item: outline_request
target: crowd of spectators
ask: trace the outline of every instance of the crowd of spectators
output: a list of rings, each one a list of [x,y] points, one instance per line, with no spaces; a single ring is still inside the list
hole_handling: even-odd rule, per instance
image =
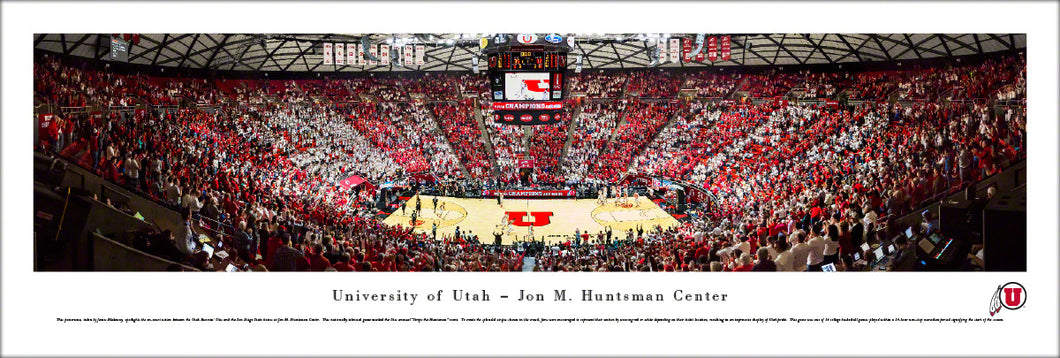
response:
[[[561,167],[561,174],[569,181],[577,182],[591,178],[589,170],[595,158],[599,156],[600,150],[604,148],[610,140],[618,123],[620,114],[624,112],[626,105],[626,101],[592,101],[582,105],[580,114],[574,124],[575,127],[571,145]]]
[[[431,101],[444,101],[457,99],[459,95],[460,85],[464,82],[454,75],[444,74],[433,74],[429,72],[415,78],[409,78],[402,81],[403,88],[411,95],[415,94],[422,95],[424,99]]]
[[[741,87],[740,90],[748,93],[752,97],[776,97],[785,95],[793,88],[805,82],[805,77],[804,73],[781,73],[774,70],[769,73],[759,74],[754,74],[743,76],[746,80]]]
[[[529,149],[529,157],[535,161],[532,182],[537,183],[543,182],[548,183],[561,183],[565,181],[559,172],[558,164],[565,144],[567,140],[570,123],[570,115],[562,113],[558,122],[552,124],[533,127],[528,141]]]
[[[522,138],[523,128],[500,126],[485,120],[499,165],[507,143],[514,158],[520,145],[529,144],[529,157],[538,160],[540,181],[615,182],[628,170],[679,179],[711,192],[716,208],[671,229],[641,228],[614,235],[597,232],[537,253],[536,271],[691,271],[814,270],[824,264],[845,262],[860,242],[870,241],[882,218],[910,213],[938,194],[953,193],[1026,157],[1026,108],[1011,106],[997,112],[983,103],[862,104],[856,107],[769,103],[712,104],[671,102],[683,77],[646,71],[622,76],[596,75],[579,86],[607,97],[616,78],[628,79],[631,93],[668,100],[586,101],[575,121],[572,145],[563,163],[556,162],[567,136],[568,118],[555,125],[534,127],[529,138]],[[50,149],[112,181],[173,207],[187,217],[189,226],[214,225],[194,220],[205,217],[236,230],[228,238],[246,262],[269,270],[404,271],[521,271],[525,251],[482,245],[474,234],[456,230],[431,237],[380,223],[368,207],[375,193],[335,184],[351,174],[379,183],[396,178],[402,172],[427,172],[454,180],[462,162],[474,179],[490,178],[489,157],[473,112],[474,101],[409,104],[400,80],[372,78],[297,82],[273,81],[209,81],[117,75],[102,69],[77,68],[46,57],[34,65],[34,92],[41,98],[61,106],[112,104],[131,97],[150,104],[170,104],[182,97],[197,103],[216,103],[226,95],[238,104],[213,111],[192,108],[107,113],[101,120],[75,114],[56,121],[57,131],[43,131],[37,147]],[[795,87],[829,91],[844,85],[851,94],[880,98],[893,88],[916,97],[949,89],[957,98],[1019,98],[1026,83],[1023,56],[940,70],[843,74],[839,76],[806,74],[756,78],[745,88],[765,97]],[[379,102],[323,105],[305,102],[306,93],[338,98],[366,92]],[[191,229],[174,235],[173,245],[183,256],[197,255]],[[698,88],[714,88],[718,83],[704,78],[689,80]],[[447,88],[443,81],[419,88]],[[255,100],[276,95],[275,101]]]
[[[708,215],[707,227],[712,227],[707,244],[714,247],[743,242],[762,245],[772,237],[793,247],[818,237],[831,236],[820,227],[811,230],[812,224],[831,221],[839,228],[840,248],[831,253],[848,257],[855,246],[844,244],[850,232],[847,228],[869,216],[902,215],[923,205],[925,199],[941,193],[952,193],[975,181],[991,175],[1024,155],[1025,116],[1012,110],[994,117],[982,106],[925,104],[910,107],[866,105],[853,111],[814,106],[757,107],[758,114],[746,115],[750,110],[741,106],[711,110],[690,122],[677,120],[678,129],[660,136],[661,141],[675,141],[680,145],[660,144],[649,147],[656,159],[638,160],[638,170],[682,176],[672,163],[691,161],[705,166],[705,177],[685,174],[685,179],[701,184],[716,196],[719,208]],[[718,151],[690,151],[689,137],[681,135],[679,130],[700,125],[704,128],[727,127],[731,125],[725,118],[745,123],[740,130],[750,129],[744,137],[727,135],[722,138],[736,138]],[[856,244],[872,239],[863,232],[852,238]],[[822,264],[811,257],[808,265]],[[763,228],[770,233],[763,235],[758,228]],[[715,125],[715,118],[724,119]]]
[[[518,158],[523,158],[527,153],[523,126],[506,125],[498,122],[492,119],[493,113],[488,101],[483,103],[484,109],[482,109],[485,114],[484,119],[499,174],[498,180],[509,183],[518,181],[518,173],[517,162]]]
[[[627,80],[626,75],[619,73],[604,73],[600,72],[594,73],[585,72],[571,77],[569,83],[572,92],[584,92],[588,98],[619,98],[623,96],[626,88]]]
[[[674,98],[680,88],[683,81],[680,75],[664,71],[655,71],[647,70],[645,71],[634,71],[626,73],[628,84],[628,93],[634,93],[641,98]]]
[[[450,143],[472,178],[479,179],[485,178],[491,175],[491,169],[488,155],[482,135],[473,113],[474,108],[473,101],[463,100],[459,102],[451,102],[435,103],[430,105],[437,122],[445,133]]]
[[[720,74],[704,71],[699,71],[683,74],[684,81],[681,88],[686,89],[692,89],[696,90],[696,97],[701,98],[722,98],[731,93],[739,81],[737,77],[730,74]]]
[[[588,177],[610,181],[616,181],[620,179],[639,150],[648,144],[662,127],[676,112],[680,105],[669,101],[651,102],[636,100],[629,103],[623,112],[621,122],[617,128],[615,136],[593,161],[591,172]]]
[[[852,77],[850,86],[846,88],[847,98],[855,100],[869,100],[882,99],[894,90],[897,85],[890,80],[895,73],[894,71],[878,71],[874,72],[863,72]],[[848,73],[843,76],[849,76]]]
[[[41,60],[34,62],[34,94],[45,102],[61,107],[86,107],[90,105],[100,105],[106,107],[124,107],[147,101],[153,104],[170,104],[176,101],[166,97],[162,90],[148,81],[144,75],[121,75],[98,69],[80,68],[63,65],[57,57],[50,55],[44,55]]]

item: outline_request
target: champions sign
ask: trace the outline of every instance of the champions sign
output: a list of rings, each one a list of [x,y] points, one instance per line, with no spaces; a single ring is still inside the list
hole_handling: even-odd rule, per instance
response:
[[[553,101],[551,102],[495,102],[492,104],[493,110],[511,111],[512,110],[557,110],[562,109],[562,102]]]
[[[548,197],[575,197],[576,193],[575,190],[482,190],[482,197],[495,197],[502,193],[507,198]]]

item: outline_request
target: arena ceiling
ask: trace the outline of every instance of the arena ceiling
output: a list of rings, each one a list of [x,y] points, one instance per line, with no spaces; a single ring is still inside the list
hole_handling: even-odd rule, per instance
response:
[[[482,58],[479,52],[479,40],[484,34],[140,34],[139,44],[130,46],[128,57],[130,63],[173,68],[202,68],[226,71],[276,71],[332,73],[336,72],[435,71],[472,71],[472,57]],[[650,44],[660,37],[695,39],[696,34],[575,34],[576,50],[569,58],[571,69],[580,54],[583,69],[626,69],[656,67],[664,68],[726,66],[830,64],[862,62],[880,62],[961,56],[1024,49],[1026,45],[1026,34],[787,34],[706,34],[710,36],[731,35],[731,61],[654,64],[649,58]],[[377,65],[369,67],[342,65],[324,65],[322,59],[323,43],[359,43],[365,36],[373,44],[392,42],[425,45],[425,64],[418,66]],[[111,34],[35,34],[34,45],[36,49],[75,56],[105,59],[109,56]]]

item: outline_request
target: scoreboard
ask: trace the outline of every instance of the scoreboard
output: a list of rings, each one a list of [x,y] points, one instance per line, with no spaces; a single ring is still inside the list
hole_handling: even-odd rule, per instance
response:
[[[563,86],[566,68],[566,53],[526,50],[519,50],[489,55],[490,70],[489,75],[494,101],[541,101],[562,100],[564,96]]]
[[[551,71],[564,69],[566,62],[566,53],[551,51],[546,52],[538,49],[527,49],[523,50],[515,50],[508,52],[489,55],[489,68],[505,71]]]
[[[495,121],[506,124],[525,125],[550,124],[558,121],[560,113],[564,110],[562,101],[566,96],[566,78],[567,56],[570,40],[565,42],[562,36],[553,34],[539,38],[531,33],[517,35],[499,35],[490,41],[484,39],[484,52],[487,56],[488,71]]]

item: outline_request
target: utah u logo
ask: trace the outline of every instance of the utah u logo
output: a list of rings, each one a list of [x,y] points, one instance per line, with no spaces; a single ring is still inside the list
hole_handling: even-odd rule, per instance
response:
[[[547,92],[549,89],[549,82],[548,78],[543,80],[523,80],[524,83],[529,91],[534,92]]]
[[[1011,310],[1015,310],[1021,308],[1025,304],[1027,296],[1026,289],[1020,284],[1016,282],[1010,282],[998,287],[991,300],[990,311],[991,316],[995,315],[1003,307]]]
[[[507,211],[508,218],[512,221],[512,225],[516,226],[525,227],[533,225],[537,227],[545,226],[550,224],[550,218],[553,214],[553,212],[529,212]],[[528,215],[533,217],[533,221],[528,222],[524,220]]]
[[[1021,305],[1022,301],[1022,294],[1023,288],[1017,288],[1004,288],[1003,290],[1005,294],[1004,297],[1004,302],[1006,307],[1017,307]]]

